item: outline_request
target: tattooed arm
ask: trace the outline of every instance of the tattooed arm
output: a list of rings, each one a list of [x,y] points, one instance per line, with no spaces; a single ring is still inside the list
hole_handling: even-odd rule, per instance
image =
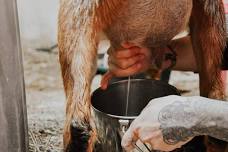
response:
[[[228,141],[228,103],[211,99],[200,97],[188,97],[186,102],[184,101],[177,101],[173,103],[162,108],[158,116],[158,120],[161,124],[161,128],[163,133],[164,141],[169,144],[174,144],[182,140],[182,141],[186,140],[190,137],[201,135],[209,135],[216,138],[226,141]],[[178,133],[175,136],[170,135],[174,132]],[[179,127],[175,124],[180,124],[180,127]]]
[[[126,133],[123,138],[122,142],[122,146],[127,150],[133,149],[133,143],[139,139],[144,142],[149,143],[153,149],[165,151],[170,151],[180,147],[189,141],[195,136],[202,135],[209,135],[216,138],[226,141],[228,141],[228,103],[216,100],[200,97],[190,97],[170,96],[165,97],[152,100],[142,112],[139,117],[135,119]]]

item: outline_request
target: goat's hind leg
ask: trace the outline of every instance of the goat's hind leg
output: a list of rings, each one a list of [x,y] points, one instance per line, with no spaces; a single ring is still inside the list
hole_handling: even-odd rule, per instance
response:
[[[64,130],[64,143],[65,151],[73,152],[92,152],[95,133],[94,129],[91,125],[90,92],[91,82],[96,69],[97,41],[97,36],[96,31],[97,27],[94,27],[94,21],[95,2],[91,1],[91,2],[80,0],[62,0],[61,2],[59,16],[59,54],[62,72],[63,81],[65,90],[67,103],[66,104],[66,120]]]
[[[218,99],[224,99],[224,91],[221,76],[221,62],[223,49],[225,48],[225,38],[226,34],[225,29],[225,20],[223,4],[222,0],[193,0],[193,11],[191,19],[191,33],[194,52],[196,59],[198,67],[200,79],[200,94],[203,96]]]
[[[190,23],[191,31],[192,41],[194,52],[196,59],[200,80],[200,92],[201,96],[217,99],[224,99],[224,89],[221,77],[221,72],[220,68],[221,64],[222,54],[225,44],[225,21],[223,4],[222,0],[193,0],[193,12],[191,18],[191,25]],[[223,152],[226,145],[222,141],[216,140],[212,141],[217,141],[213,144],[208,144],[209,142],[206,143],[208,152]],[[216,142],[219,144],[217,146]]]

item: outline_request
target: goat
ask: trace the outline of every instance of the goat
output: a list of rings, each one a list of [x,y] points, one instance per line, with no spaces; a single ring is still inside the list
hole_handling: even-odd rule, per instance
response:
[[[211,98],[224,99],[224,91],[219,68],[223,51],[225,44],[225,21],[223,4],[223,0],[61,0],[59,14],[59,28],[58,35],[59,55],[67,103],[66,108],[66,119],[64,133],[64,146],[66,151],[84,151],[91,152],[96,150],[95,145],[99,136],[96,132],[95,120],[91,113],[90,90],[91,82],[96,70],[96,59],[100,33],[105,33],[111,44],[111,49],[116,49],[120,48],[122,42],[130,42],[145,47],[153,49],[169,44],[173,37],[183,30],[189,25],[195,57],[198,66],[200,81],[200,95]],[[71,128],[76,126],[76,130]]]

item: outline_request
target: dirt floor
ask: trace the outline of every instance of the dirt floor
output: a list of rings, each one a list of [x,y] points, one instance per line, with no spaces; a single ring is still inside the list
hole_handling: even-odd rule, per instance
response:
[[[62,84],[60,69],[58,61],[58,54],[56,49],[51,52],[39,51],[32,49],[25,49],[23,53],[24,53],[24,64],[25,78],[26,90],[28,113],[28,117],[30,146],[29,148],[31,152],[58,152],[62,151],[62,135],[64,119],[65,99]],[[198,95],[198,75],[191,72],[172,72],[170,83],[178,88],[188,92],[183,95]],[[95,77],[93,85],[93,90],[98,87],[101,76],[99,75]]]
[[[62,134],[64,119],[64,100],[65,100],[60,73],[60,68],[58,62],[57,51],[51,52],[51,53],[29,49],[25,49],[24,52],[24,67],[25,77],[26,91],[27,103],[28,117],[30,146],[29,148],[31,152],[58,152],[62,150]]]

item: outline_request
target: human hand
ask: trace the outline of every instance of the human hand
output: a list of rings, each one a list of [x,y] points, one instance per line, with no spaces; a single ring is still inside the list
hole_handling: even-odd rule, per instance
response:
[[[175,54],[167,47],[156,48],[155,50],[151,50],[147,48],[136,46],[133,44],[129,43],[126,43],[122,44],[123,49],[117,50],[112,50],[108,52],[109,56],[109,72],[106,73],[103,77],[101,81],[101,87],[102,89],[106,89],[109,81],[113,76],[118,77],[124,77],[141,73],[146,71],[150,68],[159,70],[160,71],[169,68],[173,65],[173,63],[170,59],[170,54],[175,56]]]
[[[175,149],[180,147],[188,142],[195,136],[191,128],[198,122],[197,115],[192,107],[188,101],[188,97],[184,97],[172,95],[170,96],[164,97],[151,100],[149,104],[148,104],[137,118],[133,122],[125,134],[124,134],[121,145],[128,151],[134,149],[134,143],[138,140],[142,141],[141,142],[150,144],[153,149],[156,150],[167,151],[171,151]]]
[[[120,77],[125,77],[130,75],[134,75],[145,71],[148,70],[151,65],[152,61],[151,60],[151,51],[147,48],[142,48],[130,43],[126,43],[122,44],[122,46],[123,48],[119,50],[114,50],[108,51],[109,57],[108,63],[109,65],[109,72],[106,73],[103,77],[101,83],[101,88],[105,89],[107,86],[109,81],[113,76]]]
[[[146,71],[150,66],[152,61],[151,60],[151,53],[150,49],[136,46],[134,44],[128,43],[123,43],[122,45],[123,49],[117,50],[111,50],[108,52],[109,56],[109,68],[113,75],[119,77],[125,77],[131,75],[137,74]]]

